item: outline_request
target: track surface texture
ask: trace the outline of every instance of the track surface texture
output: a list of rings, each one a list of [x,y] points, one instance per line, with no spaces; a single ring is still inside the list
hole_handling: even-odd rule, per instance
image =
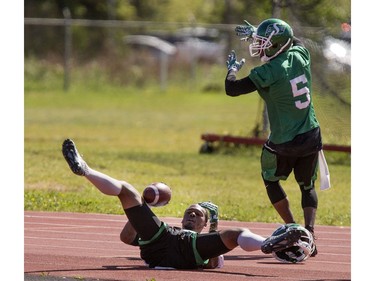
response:
[[[261,251],[247,252],[238,247],[224,256],[225,260],[223,268],[208,270],[161,270],[149,269],[140,258],[138,248],[123,244],[119,239],[119,235],[127,219],[125,215],[115,215],[51,212],[38,212],[24,211],[24,276],[26,281],[53,280],[136,280],[151,281],[174,280],[213,280],[217,281],[226,280],[247,280],[258,281],[275,280],[287,281],[291,280],[308,281],[337,280],[335,281],[351,280],[351,227],[316,226],[317,245],[319,252],[317,256],[297,264],[282,264],[270,255],[265,255]],[[247,227],[252,231],[263,236],[269,236],[280,224],[227,221],[219,221],[219,229],[223,229],[236,226]],[[171,225],[180,226],[181,219],[166,217],[161,219]]]

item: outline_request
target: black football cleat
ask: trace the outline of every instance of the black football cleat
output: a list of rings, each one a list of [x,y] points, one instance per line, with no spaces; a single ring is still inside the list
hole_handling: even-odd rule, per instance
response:
[[[62,147],[62,153],[70,168],[74,174],[78,175],[83,176],[87,175],[88,171],[88,167],[86,163],[78,152],[74,143],[71,139],[67,139],[63,142]]]
[[[291,229],[293,230],[287,230],[286,232],[279,235],[273,236],[268,237],[262,244],[261,247],[261,251],[266,254],[283,250],[292,246],[300,239],[302,235],[300,231],[296,229]]]
[[[311,233],[314,241],[314,244],[313,242],[314,247],[311,253],[310,257],[315,257],[318,253],[317,247],[315,241],[316,239],[317,241],[317,239],[314,234],[314,228],[309,226],[304,227]]]

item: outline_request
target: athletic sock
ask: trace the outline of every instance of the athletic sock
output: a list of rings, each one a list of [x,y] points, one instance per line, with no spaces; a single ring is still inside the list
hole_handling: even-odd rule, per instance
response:
[[[120,181],[100,172],[97,171],[90,168],[88,168],[88,172],[86,175],[86,177],[98,190],[107,195],[116,196],[118,196],[120,193],[123,185],[128,183],[121,181]]]
[[[261,248],[262,243],[266,238],[251,232],[250,230],[244,230],[239,236],[237,240],[238,245],[244,250],[247,251],[253,251],[260,250]]]

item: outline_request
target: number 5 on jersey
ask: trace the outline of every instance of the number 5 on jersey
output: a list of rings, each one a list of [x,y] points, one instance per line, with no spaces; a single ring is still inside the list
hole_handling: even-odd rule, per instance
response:
[[[307,82],[306,76],[303,74],[291,80],[290,81],[291,86],[292,88],[292,92],[294,97],[298,97],[304,95],[306,95],[307,100],[303,102],[299,100],[295,102],[295,106],[299,109],[303,109],[308,107],[310,103],[310,91],[308,87],[307,86],[301,87],[303,88],[298,89],[297,84],[301,83],[306,84]]]

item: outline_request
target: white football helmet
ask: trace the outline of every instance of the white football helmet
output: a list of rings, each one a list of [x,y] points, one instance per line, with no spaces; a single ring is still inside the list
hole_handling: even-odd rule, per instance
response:
[[[299,240],[292,246],[288,248],[276,252],[272,252],[273,257],[282,262],[287,263],[295,263],[304,261],[309,258],[311,254],[315,248],[315,244],[314,239],[311,233],[305,228],[298,224],[285,224],[278,228],[272,235],[279,235],[289,230],[295,229],[301,232],[302,234]]]

